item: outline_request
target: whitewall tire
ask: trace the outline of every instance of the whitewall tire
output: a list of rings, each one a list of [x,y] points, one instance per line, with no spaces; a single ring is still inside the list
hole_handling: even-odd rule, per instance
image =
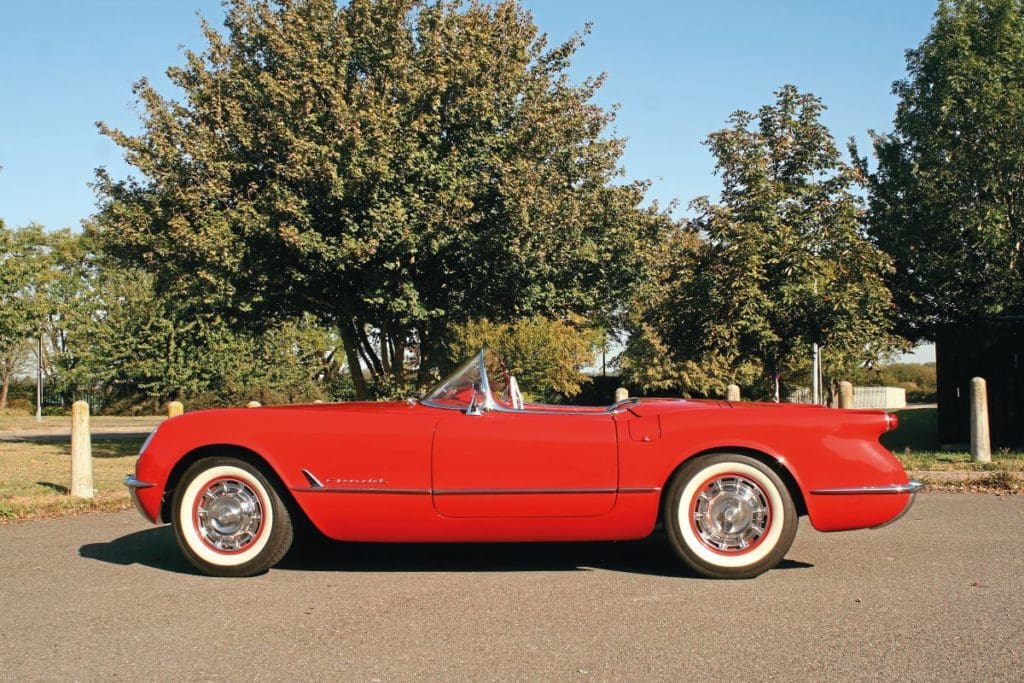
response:
[[[204,573],[216,576],[250,576],[264,572],[279,561],[289,549],[293,536],[291,520],[287,509],[274,487],[257,468],[246,462],[231,458],[216,457],[199,460],[188,468],[175,488],[172,507],[172,523],[178,545],[191,564]]]
[[[671,481],[664,501],[663,522],[673,548],[684,562],[701,575],[712,578],[752,578],[776,566],[789,550],[797,530],[798,515],[789,491],[777,472],[763,462],[749,456],[727,453],[719,453],[698,458],[684,465]]]

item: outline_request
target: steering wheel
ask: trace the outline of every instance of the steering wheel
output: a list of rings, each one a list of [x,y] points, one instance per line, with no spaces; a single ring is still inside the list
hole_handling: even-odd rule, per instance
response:
[[[509,396],[511,400],[513,409],[518,410],[522,410],[524,406],[523,398],[518,386],[516,378],[510,375],[508,379],[508,386]]]

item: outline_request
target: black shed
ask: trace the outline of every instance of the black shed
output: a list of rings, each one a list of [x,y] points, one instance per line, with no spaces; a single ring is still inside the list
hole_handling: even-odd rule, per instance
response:
[[[938,334],[936,349],[939,441],[943,444],[964,444],[970,441],[970,382],[972,377],[983,377],[987,383],[991,442],[993,447],[1024,448],[1024,316],[1002,316],[983,320],[969,328],[947,328]]]

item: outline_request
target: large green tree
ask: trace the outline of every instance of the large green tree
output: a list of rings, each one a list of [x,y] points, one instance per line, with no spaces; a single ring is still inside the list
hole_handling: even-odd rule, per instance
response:
[[[142,133],[136,136],[100,125],[124,150],[138,177],[117,180],[100,171],[96,184],[102,206],[92,230],[109,253],[154,273],[160,293],[178,294],[256,325],[309,312],[337,326],[359,396],[367,395],[361,364],[376,378],[402,377],[408,347],[417,346],[421,380],[446,357],[451,325],[483,317],[500,321],[536,314],[562,316],[574,311],[602,318],[621,310],[620,294],[643,268],[645,246],[656,240],[666,219],[655,210],[639,210],[644,184],[615,185],[624,142],[605,133],[613,115],[591,102],[601,78],[574,83],[566,76],[571,57],[583,42],[579,35],[553,48],[514,0],[492,4],[451,0],[354,0],[340,7],[332,0],[233,0],[228,6],[225,35],[203,23],[208,48],[167,73],[184,97],[180,102],[160,95],[145,79],[135,86],[142,105]]]
[[[877,360],[894,348],[890,331],[891,299],[882,278],[890,267],[888,258],[865,238],[862,226],[862,201],[857,194],[858,172],[844,161],[830,133],[820,119],[824,107],[819,98],[786,85],[776,93],[776,101],[754,112],[738,111],[731,118],[729,127],[711,134],[708,139],[723,186],[719,203],[700,197],[690,205],[696,215],[689,223],[690,240],[680,239],[664,270],[661,291],[635,324],[636,340],[626,357],[626,368],[636,384],[658,388],[673,386],[700,393],[720,392],[731,381],[753,387],[755,395],[774,395],[776,380],[806,373],[813,343],[821,346],[826,373],[839,379],[851,367]]]
[[[68,236],[67,231],[49,234],[40,225],[34,224],[18,229],[8,229],[0,219],[0,411],[6,407],[9,384],[13,375],[26,360],[29,348],[28,338],[45,334],[52,308],[47,293],[59,268],[54,246]]]
[[[892,256],[895,266],[889,280],[901,314],[900,332],[911,339],[933,339],[938,326],[967,323],[979,317],[1024,311],[1024,3],[1020,0],[942,0],[927,38],[915,49],[907,51],[907,76],[892,87],[899,100],[892,133],[874,137],[877,171],[870,179],[870,232],[879,245]]]

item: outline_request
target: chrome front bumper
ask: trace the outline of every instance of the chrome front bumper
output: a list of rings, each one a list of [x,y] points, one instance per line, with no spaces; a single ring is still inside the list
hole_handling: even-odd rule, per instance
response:
[[[141,489],[153,487],[155,483],[146,482],[139,480],[134,475],[130,475],[125,478],[123,483],[129,490],[132,502],[134,507],[145,520],[151,523],[155,522],[147,515],[140,503],[137,492]]]
[[[907,514],[914,503],[917,492],[924,486],[920,481],[912,480],[905,484],[897,484],[881,486],[851,487],[845,487],[818,489],[812,490],[810,494],[821,495],[840,495],[911,494],[903,510],[895,517],[873,528],[881,528],[894,523]]]

